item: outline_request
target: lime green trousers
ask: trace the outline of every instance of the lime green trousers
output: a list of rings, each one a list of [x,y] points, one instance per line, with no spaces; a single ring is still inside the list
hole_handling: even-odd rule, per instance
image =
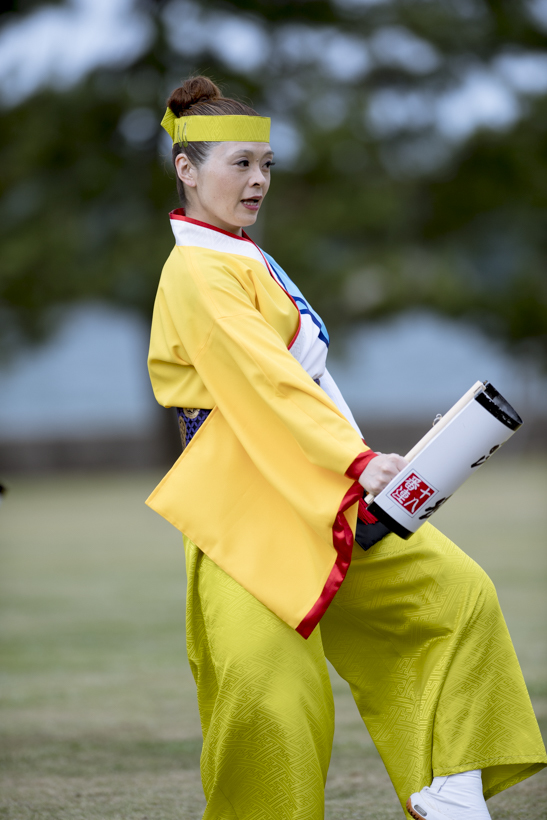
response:
[[[480,567],[431,525],[426,524],[407,542],[391,534],[365,552],[355,544],[350,571],[332,603],[308,641],[302,638],[213,563],[185,537],[188,581],[187,616],[188,655],[196,684],[203,735],[201,773],[207,804],[203,820],[321,820],[324,816],[324,790],[334,731],[333,700],[325,656],[350,686],[359,711],[384,762],[402,805],[434,777],[481,768],[486,799],[547,766],[547,757],[516,655],[492,583]]]

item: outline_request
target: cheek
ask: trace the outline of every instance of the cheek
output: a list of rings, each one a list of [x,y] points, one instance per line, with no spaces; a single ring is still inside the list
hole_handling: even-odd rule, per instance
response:
[[[227,205],[239,200],[239,180],[229,175],[216,179],[213,191],[213,195],[217,202],[221,202]]]

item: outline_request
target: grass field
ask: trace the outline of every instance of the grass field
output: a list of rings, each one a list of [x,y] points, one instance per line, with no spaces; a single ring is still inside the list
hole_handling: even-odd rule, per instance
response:
[[[142,504],[158,475],[139,474],[30,479],[14,478],[0,512],[2,618],[1,625],[1,756],[0,817],[16,820],[191,820],[200,818],[204,805],[199,775],[200,733],[194,686],[186,660],[184,634],[184,561],[180,534]],[[500,456],[488,464],[439,513],[433,521],[488,570],[495,583],[543,730],[547,732],[547,472],[545,459],[518,461]],[[327,791],[327,820],[390,820],[403,816],[382,764],[358,716],[347,686],[332,672],[338,721]],[[545,820],[547,816],[547,775],[547,770],[489,801],[494,820]]]

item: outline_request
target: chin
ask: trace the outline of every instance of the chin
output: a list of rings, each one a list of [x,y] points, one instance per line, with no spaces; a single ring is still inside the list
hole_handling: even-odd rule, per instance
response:
[[[260,212],[260,208],[256,211],[251,211],[246,208],[242,205],[238,206],[234,213],[234,219],[238,221],[241,224],[252,224],[256,221],[257,217]]]
[[[258,215],[259,211],[253,213],[251,212],[247,214],[246,213],[246,218],[244,222],[240,220],[242,222],[242,226],[248,226],[253,224],[256,222]]]
[[[240,230],[255,224],[259,212],[249,212],[239,213],[239,211],[230,219],[224,219],[225,224],[231,225]]]

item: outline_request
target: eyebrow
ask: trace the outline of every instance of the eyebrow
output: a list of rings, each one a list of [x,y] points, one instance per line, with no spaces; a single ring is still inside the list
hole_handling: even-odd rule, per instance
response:
[[[239,154],[244,154],[254,156],[255,152],[249,149],[239,148],[234,151],[231,156],[232,158]],[[273,150],[269,150],[262,155],[264,157],[269,156],[273,156],[274,154]]]

